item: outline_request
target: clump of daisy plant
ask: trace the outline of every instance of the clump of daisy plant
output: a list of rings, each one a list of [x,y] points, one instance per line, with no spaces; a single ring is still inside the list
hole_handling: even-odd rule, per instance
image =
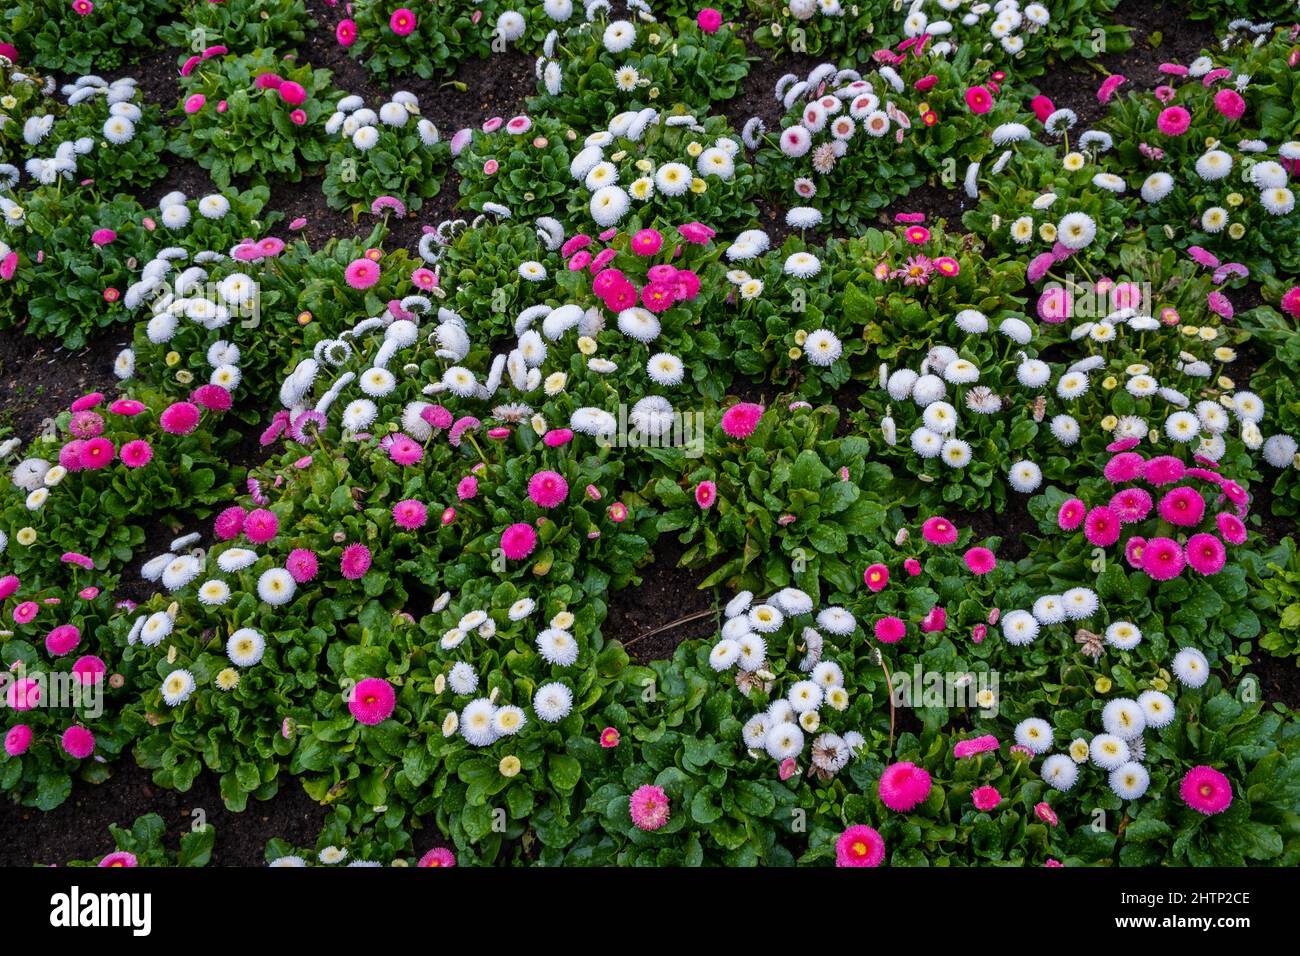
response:
[[[249,177],[257,184],[275,176],[295,181],[301,177],[304,165],[326,160],[325,138],[320,129],[334,99],[328,71],[314,68],[293,58],[282,58],[270,49],[258,49],[242,55],[221,52],[208,56],[180,79],[180,101],[174,113],[181,120],[169,147],[180,156],[194,160],[209,173],[216,185],[225,189],[237,177]]]
[[[350,95],[342,97],[325,123],[325,135],[335,138],[325,171],[324,191],[329,204],[336,209],[361,206],[377,214],[386,209],[400,218],[417,209],[441,189],[441,168],[449,159],[449,148],[434,123],[422,116],[418,98],[408,91],[398,91],[376,111],[368,108],[360,96]]]

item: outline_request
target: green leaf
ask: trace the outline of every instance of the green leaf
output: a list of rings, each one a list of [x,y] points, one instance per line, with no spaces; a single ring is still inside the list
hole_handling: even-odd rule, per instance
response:
[[[558,789],[566,792],[571,791],[576,787],[581,776],[581,765],[578,760],[566,754],[552,754],[548,759],[548,779]]]

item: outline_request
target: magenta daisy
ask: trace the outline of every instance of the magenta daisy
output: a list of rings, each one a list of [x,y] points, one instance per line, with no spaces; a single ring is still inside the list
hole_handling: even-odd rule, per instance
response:
[[[836,867],[878,867],[884,858],[885,848],[884,841],[879,832],[872,827],[859,824],[847,828],[836,840]]]
[[[370,550],[366,545],[359,543],[354,543],[347,546],[343,551],[340,562],[340,569],[344,578],[355,580],[362,578],[370,568],[372,558]]]
[[[668,797],[662,787],[646,784],[636,789],[631,795],[629,801],[629,811],[633,824],[643,831],[652,831],[660,829],[668,822],[671,813]]]
[[[353,688],[348,700],[349,711],[358,722],[368,725],[376,725],[388,718],[394,712],[396,696],[392,685],[382,678],[370,677],[359,681]]]

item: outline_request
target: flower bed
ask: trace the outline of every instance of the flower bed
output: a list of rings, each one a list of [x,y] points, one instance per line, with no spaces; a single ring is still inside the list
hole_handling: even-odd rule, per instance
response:
[[[1214,50],[1159,61],[1102,2],[728,5],[721,9],[605,2],[312,5],[258,0],[240,17],[231,4],[19,0],[0,22],[0,330],[30,348],[92,346],[103,377],[54,403],[37,434],[14,434],[0,417],[0,657],[5,669],[0,787],[15,805],[57,817],[73,795],[145,772],[154,788],[219,795],[223,823],[172,841],[162,817],[123,812],[108,836],[59,862],[189,867],[220,860],[230,826],[295,797],[320,806],[318,837],[287,827],[264,846],[270,865],[1286,866],[1296,862],[1297,699],[1260,688],[1300,662],[1297,551],[1300,276],[1295,110],[1300,26],[1243,22],[1195,3],[1224,33]],[[1032,85],[1084,59],[1106,74],[1069,104]],[[507,99],[477,88],[475,72],[522,62],[536,58]],[[651,584],[679,596],[638,621],[630,595]],[[162,83],[136,23],[162,24]],[[141,80],[101,77],[139,59]]]

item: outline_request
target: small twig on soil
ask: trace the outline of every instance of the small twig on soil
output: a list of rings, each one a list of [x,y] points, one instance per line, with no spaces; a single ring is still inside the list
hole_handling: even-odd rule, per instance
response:
[[[624,642],[624,647],[631,646],[642,639],[664,631],[669,630],[686,623],[706,617],[717,612],[717,608],[715,607],[688,615],[653,629]]]

